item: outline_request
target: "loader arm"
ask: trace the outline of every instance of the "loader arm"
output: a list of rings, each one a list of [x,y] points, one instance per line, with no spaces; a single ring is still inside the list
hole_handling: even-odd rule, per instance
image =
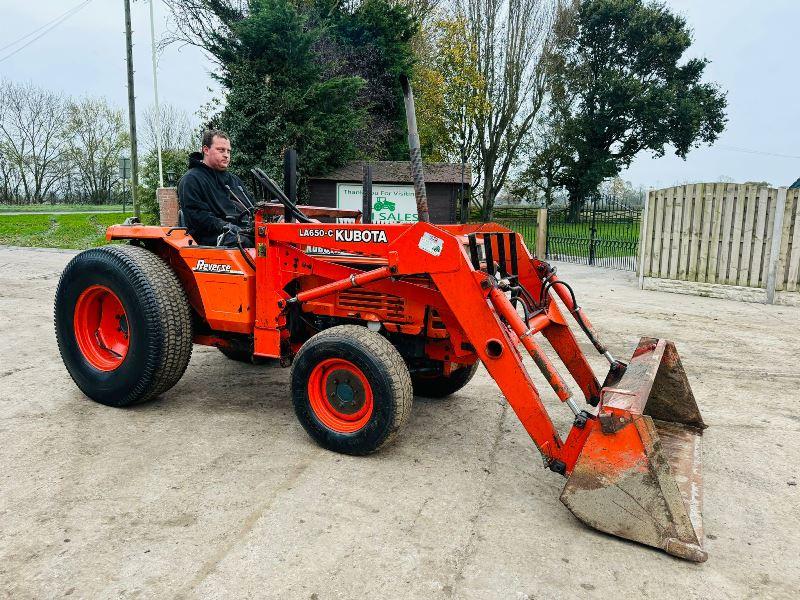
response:
[[[436,226],[421,222],[413,225],[271,224],[257,222],[256,248],[257,274],[273,292],[259,295],[255,338],[259,350],[259,328],[268,336],[280,336],[289,309],[351,288],[403,283],[401,278],[425,275],[436,285],[430,302],[444,302],[450,334],[462,335],[494,380],[542,455],[546,467],[568,478],[561,499],[579,519],[596,529],[663,549],[672,555],[702,563],[707,557],[701,546],[699,453],[700,434],[704,426],[673,343],[644,338],[628,366],[613,358],[578,304],[571,287],[558,279],[549,264],[531,257],[518,235],[498,226]],[[338,269],[339,279],[290,295],[280,281],[265,281],[283,268],[293,274],[323,272],[322,261],[302,252],[305,246],[384,259],[366,270]],[[561,401],[572,411],[575,420],[565,440],[559,435],[524,364],[521,351],[527,352]],[[555,301],[559,299],[600,354],[607,358],[611,368],[601,388]],[[587,403],[598,408],[594,413],[579,407],[569,386],[535,339],[539,333],[548,340],[579,386]],[[335,278],[338,270],[328,267],[327,279]],[[395,293],[403,293],[402,285],[395,285]]]

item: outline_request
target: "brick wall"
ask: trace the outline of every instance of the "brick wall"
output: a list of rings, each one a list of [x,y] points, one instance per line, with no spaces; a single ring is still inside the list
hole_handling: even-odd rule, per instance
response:
[[[178,226],[179,221],[178,216],[179,205],[177,193],[177,189],[173,187],[168,188],[158,188],[156,192],[160,211],[160,224],[163,226],[173,227]]]

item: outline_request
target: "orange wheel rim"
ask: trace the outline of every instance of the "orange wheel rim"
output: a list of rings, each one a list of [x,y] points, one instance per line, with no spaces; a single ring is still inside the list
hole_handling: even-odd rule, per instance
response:
[[[308,383],[308,394],[311,407],[315,415],[324,426],[339,433],[352,433],[362,428],[370,421],[374,408],[373,393],[366,377],[362,371],[350,361],[332,357],[321,362],[311,371]]]
[[[100,285],[93,285],[82,292],[76,303],[73,323],[76,340],[79,348],[85,359],[95,368],[102,371],[113,371],[121,365],[130,347],[130,331],[126,312],[118,296],[108,288]]]

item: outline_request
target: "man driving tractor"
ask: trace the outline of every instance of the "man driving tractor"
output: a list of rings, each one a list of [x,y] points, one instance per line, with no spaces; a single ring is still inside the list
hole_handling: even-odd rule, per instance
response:
[[[206,130],[202,138],[202,151],[189,154],[189,169],[178,182],[178,196],[186,227],[196,242],[201,245],[212,246],[236,246],[238,239],[243,246],[253,246],[252,235],[246,230],[250,227],[253,206],[240,179],[228,170],[231,158],[230,138],[225,132],[218,130]]]

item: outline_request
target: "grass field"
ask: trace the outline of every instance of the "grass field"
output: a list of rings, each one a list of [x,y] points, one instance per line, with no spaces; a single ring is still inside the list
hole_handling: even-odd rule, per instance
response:
[[[595,226],[598,239],[616,239],[634,242],[638,241],[640,224],[639,222],[619,223],[597,222]],[[550,234],[565,237],[580,237],[588,239],[590,234],[588,224],[552,223],[549,227]]]
[[[104,204],[100,205],[92,204],[48,204],[28,204],[22,205],[4,204],[0,204],[0,214],[4,213],[31,212],[54,213],[88,211],[105,211],[118,213],[122,213],[122,204],[112,205]],[[131,209],[130,205],[126,205],[126,212],[130,213]]]
[[[84,249],[105,244],[105,229],[109,225],[123,222],[130,213],[124,214],[118,211],[104,214],[57,214],[3,215],[0,209],[0,244],[18,246]],[[588,233],[583,225],[555,224],[550,231],[552,252],[573,256],[588,256]],[[632,224],[623,235],[618,225],[598,223],[597,239],[635,242],[638,238],[638,223]],[[498,222],[521,234],[530,250],[535,250],[536,224],[528,220],[498,219]],[[597,257],[621,257],[633,254],[627,244],[618,245],[613,243],[602,243],[597,249]],[[59,205],[65,206],[78,207],[82,205]]]
[[[105,214],[65,214],[37,215],[0,215],[0,245],[73,249],[86,249],[106,244],[105,231],[108,225],[122,223],[128,215],[116,212]]]
[[[639,233],[639,222],[626,224],[598,222],[596,226],[596,238],[599,242],[596,247],[596,256],[608,258],[632,256],[637,253],[630,248],[638,243]],[[549,228],[550,244],[550,251],[555,254],[568,255],[574,257],[588,257],[590,233],[586,224],[553,223]],[[512,219],[502,218],[495,221],[520,234],[531,252],[535,249],[537,227],[534,220]]]

